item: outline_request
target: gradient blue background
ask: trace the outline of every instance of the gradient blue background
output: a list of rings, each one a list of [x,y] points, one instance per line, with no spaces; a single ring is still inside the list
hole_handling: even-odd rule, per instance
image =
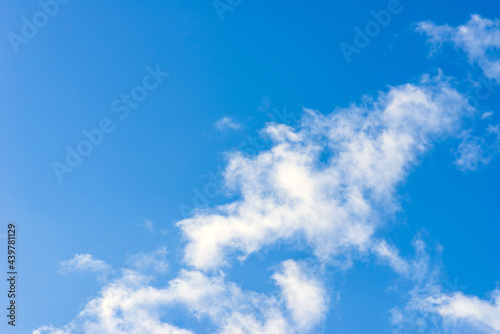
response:
[[[193,188],[202,188],[207,182],[207,174],[224,166],[223,151],[234,149],[273,118],[261,108],[263,99],[271,100],[271,109],[298,105],[329,112],[387,87],[416,80],[423,72],[435,73],[439,67],[448,75],[463,79],[471,72],[473,77],[481,76],[480,70],[468,67],[464,54],[450,50],[429,59],[425,38],[413,31],[413,23],[424,20],[455,25],[463,24],[473,12],[490,18],[499,14],[496,1],[401,1],[404,10],[348,64],[338,46],[342,42],[353,43],[353,26],[362,26],[372,19],[369,12],[387,8],[387,1],[277,1],[273,2],[245,1],[220,20],[210,1],[71,1],[16,54],[6,37],[9,32],[20,33],[23,16],[30,17],[40,9],[36,1],[5,0],[0,15],[0,193],[0,233],[6,233],[9,220],[19,224],[19,333],[25,333],[47,322],[58,326],[68,323],[102,284],[92,274],[59,274],[59,262],[70,258],[76,253],[89,253],[117,267],[125,266],[126,255],[166,246],[172,266],[157,282],[160,286],[176,275],[183,241],[173,223],[182,218],[178,205],[193,203]],[[485,296],[500,276],[498,233],[500,184],[498,159],[476,172],[463,175],[453,164],[456,141],[446,142],[434,149],[412,173],[400,190],[403,210],[387,225],[386,232],[406,256],[413,252],[410,241],[423,228],[428,238],[443,246],[442,264],[448,277],[467,287],[464,292]],[[323,329],[327,333],[390,333],[388,309],[404,301],[386,289],[396,276],[388,268],[361,263],[345,273],[330,273],[343,297],[333,305]],[[81,130],[95,128],[103,117],[112,119],[117,128],[60,184],[51,167],[52,161],[64,161],[66,144],[74,147],[82,139]],[[110,109],[111,102],[141,82],[147,66],[159,66],[171,75],[123,122]],[[257,277],[268,277],[267,264],[285,257],[286,249],[271,249],[265,256],[253,255],[247,261]],[[214,122],[226,115],[245,125],[241,131],[216,132]],[[271,285],[258,286],[236,266],[228,275],[246,287],[265,292]],[[499,102],[498,93],[481,103],[483,110],[495,109]],[[156,226],[153,234],[140,224],[148,217]],[[222,195],[210,200],[210,206],[228,200]],[[203,325],[187,322],[183,325],[203,331]],[[7,331],[2,319],[0,333]]]

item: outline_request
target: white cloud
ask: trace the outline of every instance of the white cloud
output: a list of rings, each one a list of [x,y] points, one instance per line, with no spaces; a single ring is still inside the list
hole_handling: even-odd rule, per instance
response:
[[[429,41],[433,46],[435,51],[445,43],[451,43],[457,48],[463,50],[471,63],[476,64],[482,69],[485,77],[493,79],[500,83],[500,20],[483,18],[479,15],[471,15],[470,20],[463,25],[455,27],[447,25],[437,25],[429,21],[417,23],[417,31],[429,36]],[[464,171],[472,171],[477,170],[480,166],[487,165],[500,150],[500,141],[497,140],[491,141],[490,135],[475,136],[469,135],[464,137],[456,153],[457,157],[455,163],[460,170]],[[481,83],[476,83],[475,98],[481,100],[487,98],[495,89],[482,78]],[[490,110],[481,114],[481,119],[485,120],[491,117],[492,113]],[[487,95],[482,94],[479,86],[476,85],[482,85],[484,89],[488,90]],[[490,125],[490,129],[495,126]]]
[[[485,151],[485,143],[484,139],[468,135],[464,137],[457,150],[455,163],[460,171],[475,171],[480,167],[488,164],[491,160],[491,156],[487,156]]]
[[[131,270],[123,270],[122,277],[106,285],[97,297],[89,301],[78,317],[69,324],[60,328],[49,326],[42,326],[34,333],[100,333],[104,334],[137,333],[165,333],[186,334],[191,332],[168,323],[163,320],[183,308],[196,319],[207,318],[213,325],[215,330],[220,333],[254,333],[280,334],[301,333],[317,324],[324,316],[325,311],[323,292],[317,279],[303,273],[297,263],[292,261],[282,264],[283,271],[275,274],[274,278],[283,290],[283,295],[271,296],[241,290],[235,283],[226,282],[222,274],[210,277],[198,271],[181,270],[179,276],[169,282],[168,286],[161,288],[153,287],[148,277]],[[286,314],[282,299],[288,302],[301,302],[302,306],[287,304],[293,315],[293,321],[297,322],[301,328],[296,328]],[[292,291],[293,288],[305,289],[301,291]]]
[[[472,15],[470,20],[464,25],[456,27],[451,27],[447,25],[436,25],[431,22],[422,22],[418,24],[417,30],[425,34],[430,38],[430,42],[436,47],[446,42],[451,42],[458,48],[462,49],[467,55],[470,62],[475,63],[480,66],[486,77],[494,79],[500,83],[500,55],[498,51],[500,48],[500,20],[497,19],[493,20],[483,18],[479,15]]]
[[[479,327],[485,326],[490,329],[500,332],[500,290],[494,290],[490,301],[481,299],[476,296],[469,296],[465,295],[461,292],[458,292],[451,295],[444,295],[437,298],[429,298],[429,300],[434,306],[437,312],[443,317],[455,322],[463,321],[468,322]]]
[[[238,123],[234,121],[233,121],[231,117],[225,116],[218,120],[215,124],[215,128],[220,131],[227,130],[225,129],[237,130],[241,128],[241,125]]]
[[[493,112],[489,111],[488,112],[484,112],[481,116],[481,120],[482,118],[483,120],[488,118],[492,116],[493,114]]]
[[[405,277],[412,287],[408,293],[406,305],[393,307],[390,311],[391,316],[390,320],[394,328],[394,333],[438,333],[442,332],[442,322],[438,314],[433,313],[433,309],[427,299],[430,296],[435,296],[439,295],[441,290],[437,283],[441,275],[440,268],[431,266],[431,259],[426,249],[427,246],[419,234],[413,241],[413,246],[415,250],[415,256],[413,260],[409,261],[408,273]]]
[[[68,272],[72,271],[81,272],[87,271],[98,272],[104,273],[110,271],[110,266],[103,261],[94,259],[92,255],[88,254],[76,254],[72,259],[60,262],[61,270],[63,272]]]
[[[290,311],[294,321],[300,331],[307,331],[313,327],[322,320],[326,313],[328,299],[327,294],[322,285],[317,279],[308,275],[307,268],[300,263],[290,260],[282,262],[282,271],[274,274],[273,278],[281,288],[287,307]]]
[[[168,254],[166,247],[162,247],[152,252],[146,253],[142,252],[131,256],[127,259],[127,263],[132,267],[137,270],[142,272],[151,270],[155,272],[161,273],[165,272],[168,268],[167,254]]]
[[[63,329],[59,329],[55,327],[52,325],[44,325],[33,331],[33,334],[41,334],[45,333],[56,334],[69,334],[71,333],[69,328]]]
[[[148,279],[133,271],[125,270],[122,277],[105,286],[98,297],[89,301],[78,317],[69,324],[59,329],[49,326],[42,327],[34,332],[38,334],[47,333],[53,334],[64,333],[82,333],[89,334],[93,333],[112,334],[128,333],[177,334],[187,334],[192,332],[180,329],[167,323],[161,322],[156,312],[152,312],[162,294],[152,287],[147,287]]]
[[[391,321],[395,328],[396,333],[422,332],[427,333],[483,333],[498,333],[500,329],[500,290],[496,289],[491,293],[491,300],[480,299],[476,296],[466,295],[462,292],[455,292],[445,291],[439,282],[443,281],[440,267],[431,265],[431,260],[427,252],[425,243],[418,237],[414,243],[416,251],[415,259],[410,264],[410,273],[407,277],[414,287],[409,292],[407,304],[402,307],[394,307],[391,311]]]
[[[494,126],[490,124],[487,129],[486,133],[480,137],[469,135],[468,134],[464,136],[455,153],[456,157],[455,164],[462,171],[476,171],[479,167],[488,165],[492,160],[494,156],[500,152],[500,125],[496,125]]]
[[[396,327],[396,331],[403,333],[419,331],[422,332],[441,332],[464,333],[498,333],[500,330],[500,290],[493,290],[491,300],[480,299],[476,296],[466,295],[462,292],[443,292],[440,286],[431,280],[425,284],[412,290],[409,301],[403,309],[395,308],[391,310],[392,316],[391,321]]]
[[[384,239],[373,246],[375,254],[381,259],[388,262],[391,268],[397,273],[401,275],[409,275],[409,264],[404,259],[400,257],[396,248],[390,245]]]
[[[370,104],[337,110],[328,116],[308,110],[300,128],[295,129],[282,125],[271,124],[264,131],[274,142],[274,147],[253,157],[235,154],[229,159],[226,175],[227,185],[241,193],[241,200],[217,208],[206,213],[202,211],[178,223],[188,241],[185,251],[185,259],[188,264],[203,270],[217,268],[227,263],[231,254],[238,254],[242,258],[274,243],[301,238],[312,248],[315,255],[325,260],[339,256],[368,251],[372,244],[372,236],[379,223],[378,212],[392,213],[398,206],[393,196],[395,190],[421,155],[428,149],[435,138],[451,133],[456,127],[467,105],[464,98],[443,79],[425,77],[419,86],[409,84],[392,88]],[[328,161],[321,161],[325,154],[329,156]]]

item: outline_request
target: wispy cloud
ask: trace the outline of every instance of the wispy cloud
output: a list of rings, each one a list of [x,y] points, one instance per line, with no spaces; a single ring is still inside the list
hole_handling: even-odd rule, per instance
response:
[[[469,21],[464,25],[453,27],[446,25],[437,25],[430,21],[420,22],[417,26],[417,30],[427,35],[431,44],[434,46],[434,52],[444,43],[451,43],[456,47],[464,51],[470,62],[474,63],[480,66],[486,77],[500,81],[500,56],[497,51],[500,47],[500,20],[496,19],[493,20],[481,17],[480,15],[472,15]]]
[[[280,287],[284,298],[287,309],[291,312],[293,320],[300,332],[305,332],[309,330],[322,320],[326,314],[328,301],[327,294],[321,282],[316,278],[311,275],[307,267],[302,263],[291,260],[281,263],[281,271],[274,274],[273,278]]]
[[[168,262],[167,258],[168,252],[166,247],[162,247],[152,252],[146,253],[142,252],[131,256],[127,259],[127,263],[133,268],[141,272],[150,271],[161,273],[165,272],[168,268]]]
[[[152,221],[146,218],[141,224],[146,230],[152,233],[154,230],[154,225]]]
[[[226,116],[221,118],[214,125],[216,129],[220,131],[228,130],[237,130],[241,128],[241,124],[238,123],[234,121],[231,117]]]
[[[424,279],[417,282],[415,288],[411,290],[407,304],[401,308],[396,307],[391,310],[391,321],[395,327],[396,333],[420,332],[439,332],[464,333],[498,333],[500,329],[500,310],[499,301],[500,291],[496,289],[492,291],[490,299],[482,299],[472,295],[467,295],[460,291],[456,292],[445,291],[441,285],[436,282],[436,273],[430,273],[424,269],[423,276],[421,270],[421,275]]]
[[[458,322],[463,321],[485,330],[485,333],[489,328],[500,333],[500,290],[494,290],[491,294],[491,300],[481,299],[475,296],[466,295],[461,292],[457,292],[450,295],[445,295],[435,298],[429,298],[430,302],[438,313],[444,318],[454,322]]]
[[[382,240],[373,246],[374,252],[381,260],[386,261],[393,270],[398,274],[406,276],[410,274],[410,265],[399,255],[399,251],[393,246],[389,245],[386,240]]]
[[[98,279],[102,281],[106,281],[108,276],[111,272],[111,267],[105,262],[101,260],[96,259],[95,260],[91,254],[75,254],[74,257],[68,260],[60,262],[60,273],[65,274],[65,273],[76,272],[82,273],[85,272],[92,272],[98,274]]]
[[[185,308],[195,317],[207,317],[221,333],[261,333],[278,334],[303,333],[304,329],[296,329],[295,322],[307,329],[314,325],[318,319],[324,316],[323,296],[319,283],[305,275],[293,262],[283,263],[283,270],[274,277],[284,291],[284,295],[269,296],[242,290],[233,283],[225,281],[223,276],[219,275],[210,277],[200,272],[184,270],[164,288],[151,287],[149,278],[131,270],[123,270],[121,277],[105,286],[99,296],[89,301],[78,317],[69,324],[61,328],[50,326],[42,326],[33,333],[63,333],[77,331],[87,333],[170,333],[181,334],[193,333],[160,320],[160,306],[164,316],[178,310],[179,306]],[[286,315],[287,306],[283,304],[282,299],[292,302],[298,301],[309,304],[300,305],[290,304],[291,318]],[[291,291],[293,287],[306,289],[302,291]],[[314,307],[307,310],[307,305]]]
[[[491,158],[485,151],[485,139],[467,135],[463,139],[458,148],[456,152],[456,158],[455,163],[459,169],[464,172],[469,171],[475,171],[480,167],[486,165],[490,162]]]
[[[500,83],[500,41],[500,20],[483,18],[479,15],[472,15],[469,21],[462,25],[455,27],[447,25],[437,25],[429,21],[417,23],[417,31],[427,35],[435,53],[443,44],[450,43],[456,48],[465,52],[470,63],[478,65],[483,72],[485,77],[492,79]],[[477,135],[466,134],[455,153],[456,157],[455,163],[459,170],[464,172],[477,170],[482,166],[488,165],[491,160],[500,150],[500,143],[495,137],[491,130],[499,126],[490,124],[488,130],[485,134]],[[495,90],[493,83],[481,77],[479,82],[475,83],[474,95],[470,101],[486,100]],[[492,115],[492,111],[486,111],[479,117],[483,120],[489,119]]]

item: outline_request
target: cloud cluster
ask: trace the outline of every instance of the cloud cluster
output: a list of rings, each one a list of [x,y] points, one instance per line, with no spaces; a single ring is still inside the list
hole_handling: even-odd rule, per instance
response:
[[[208,319],[220,333],[304,333],[317,326],[327,314],[328,297],[319,273],[323,265],[347,264],[360,253],[374,254],[400,274],[409,275],[415,264],[408,264],[389,243],[373,236],[382,222],[381,216],[394,213],[398,206],[394,191],[434,141],[454,133],[468,107],[466,100],[442,75],[432,78],[425,75],[418,85],[409,84],[392,88],[375,99],[365,98],[366,103],[336,110],[327,116],[308,109],[299,127],[293,128],[280,124],[270,124],[262,131],[273,143],[272,148],[251,157],[238,153],[230,156],[225,175],[227,186],[239,192],[239,201],[198,212],[194,217],[180,221],[178,225],[186,237],[185,258],[186,268],[164,288],[155,287],[143,276],[134,271],[124,271],[123,277],[106,285],[98,297],[89,302],[78,318],[63,329],[71,331],[75,328],[86,333],[185,333],[182,329],[163,321],[159,314],[169,315],[168,307],[181,306],[199,319]],[[290,260],[283,262],[272,276],[277,288],[271,296],[243,290],[232,282],[226,282],[221,271],[235,256],[242,261],[251,254],[276,243],[286,243],[292,240],[303,242],[322,265],[311,271],[304,263]]]
[[[485,141],[483,138],[467,135],[463,139],[459,145],[456,154],[456,158],[455,163],[460,171],[473,171],[477,170],[480,166],[487,165],[490,161],[492,157],[485,152]]]
[[[94,259],[91,254],[76,254],[72,259],[60,262],[61,270],[63,272],[74,272],[72,271],[79,272],[89,271],[96,272],[107,272],[111,269],[108,264],[101,260]]]
[[[317,257],[327,261],[339,255],[347,256],[355,251],[364,252],[371,249],[375,230],[380,224],[380,212],[391,213],[398,207],[393,193],[412,167],[431,145],[433,141],[454,131],[467,107],[467,102],[445,79],[424,77],[419,86],[409,84],[393,88],[365,105],[355,105],[324,115],[308,109],[300,127],[296,129],[280,124],[271,124],[263,131],[274,143],[272,148],[255,156],[246,156],[238,152],[230,157],[225,175],[227,186],[238,191],[241,199],[206,212],[198,212],[194,217],[178,222],[188,241],[185,251],[185,260],[187,264],[201,270],[216,269],[225,264],[235,254],[242,259],[254,252],[278,242],[303,239]]]
[[[446,25],[437,25],[429,21],[418,23],[417,30],[427,35],[435,48],[445,43],[453,43],[455,47],[463,50],[467,55],[470,62],[476,64],[481,67],[486,77],[493,79],[500,83],[500,20],[496,19],[492,20],[484,18],[479,15],[472,15],[469,21],[464,25],[453,27]]]
[[[435,53],[444,43],[450,43],[456,48],[464,51],[470,62],[479,66],[483,72],[485,77],[492,79],[500,84],[500,20],[484,18],[477,14],[471,16],[470,20],[462,26],[452,27],[448,25],[437,25],[429,21],[417,23],[417,31],[427,35]],[[500,152],[500,142],[495,134],[495,130],[499,126],[490,124],[486,134],[479,136],[466,134],[456,152],[456,159],[455,163],[461,171],[475,171],[480,167],[488,164],[496,154]],[[494,90],[491,83],[487,83],[485,79],[481,78],[475,89],[476,97],[480,99],[486,99]],[[484,112],[483,120],[491,116],[493,112]],[[486,92],[481,92],[481,85],[483,85]]]
[[[485,132],[479,135],[473,135],[465,132],[461,142],[455,152],[456,159],[455,164],[459,170],[465,172],[478,170],[480,167],[488,165],[500,151],[500,125],[494,125],[489,124]]]
[[[441,296],[438,298],[432,298],[428,300],[433,304],[437,311],[442,317],[451,319],[453,321],[464,321],[479,325],[485,329],[489,328],[500,333],[500,290],[495,289],[491,294],[492,295],[491,300],[484,300],[474,296],[467,296],[460,292],[455,293],[450,296]]]
[[[182,270],[177,278],[170,281],[167,287],[157,288],[150,285],[150,278],[132,270],[124,270],[121,277],[105,286],[98,297],[89,302],[74,321],[60,329],[50,326],[44,326],[36,330],[34,334],[49,333],[100,333],[105,334],[134,333],[158,333],[185,334],[193,332],[162,321],[163,316],[178,313],[180,307],[197,319],[210,321],[220,333],[264,333],[273,334],[302,333],[313,327],[324,315],[326,307],[325,292],[321,282],[309,277],[304,264],[290,260],[283,263],[273,277],[281,292],[271,296],[245,291],[232,282],[226,282],[223,275],[208,276],[201,272]]]
[[[306,108],[301,123],[295,127],[271,123],[262,132],[272,143],[271,148],[254,155],[234,153],[228,157],[225,179],[225,185],[239,196],[232,203],[197,211],[192,216],[177,223],[185,238],[183,270],[165,286],[155,286],[151,277],[144,275],[145,268],[124,269],[120,278],[107,283],[96,298],[92,299],[72,322],[61,328],[43,326],[34,333],[190,333],[194,332],[178,321],[176,315],[189,316],[219,333],[307,333],[319,326],[328,313],[330,283],[322,278],[326,267],[348,268],[355,259],[370,255],[387,265],[411,285],[405,305],[391,309],[391,321],[398,332],[435,331],[449,328],[462,332],[466,329],[482,333],[500,331],[500,291],[494,290],[489,300],[457,293],[445,292],[438,283],[440,268],[433,267],[424,242],[419,237],[414,240],[415,259],[404,259],[391,243],[378,235],[380,229],[399,208],[397,190],[408,174],[434,144],[450,136],[460,136],[462,117],[471,110],[466,97],[459,93],[443,75],[423,76],[420,82],[390,88],[376,98],[364,97],[364,103],[337,109],[326,115]],[[434,43],[453,41],[492,78],[500,78],[497,60],[487,55],[487,51],[498,47],[498,22],[473,16],[466,25],[456,28],[435,25],[429,22],[419,24],[419,29],[429,35]],[[285,246],[292,243],[310,252],[310,261],[286,260],[273,267],[270,279],[276,289],[267,294],[242,289],[236,282],[228,281],[224,272],[236,261],[244,262],[251,255],[277,245]],[[470,170],[485,162],[475,138],[466,138],[458,151],[458,165]],[[166,269],[165,249],[152,254],[142,254],[128,260],[130,265],[145,262],[157,272]],[[108,266],[88,255],[77,255],[74,259],[61,263],[63,268],[100,270]],[[490,126],[489,135],[499,137],[498,127]]]

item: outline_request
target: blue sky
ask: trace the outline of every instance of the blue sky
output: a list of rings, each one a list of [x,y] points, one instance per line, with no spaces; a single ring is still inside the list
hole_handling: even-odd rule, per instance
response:
[[[445,1],[356,1],[336,3],[222,1],[119,1],[41,1],[5,1],[1,15],[0,146],[0,220],[3,225],[0,236],[6,264],[7,223],[18,224],[18,317],[15,329],[2,319],[1,333],[317,333],[500,332],[499,210],[500,122],[497,110],[500,100],[500,25],[497,2]],[[66,157],[71,150],[81,157]]]

